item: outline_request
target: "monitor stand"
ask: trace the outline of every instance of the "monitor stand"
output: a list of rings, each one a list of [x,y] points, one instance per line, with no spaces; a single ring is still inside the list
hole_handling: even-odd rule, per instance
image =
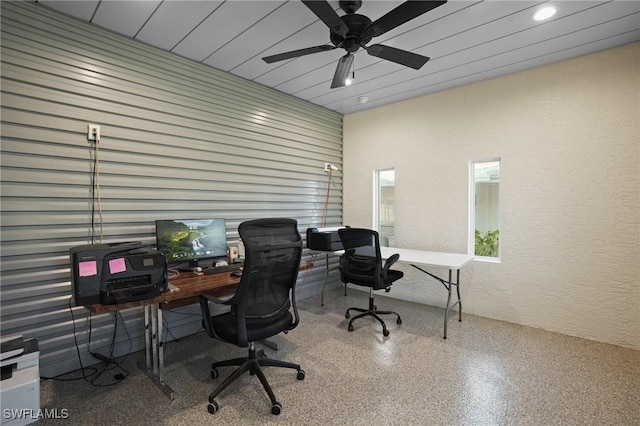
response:
[[[195,268],[199,267],[203,268],[208,267],[204,265],[200,265],[198,260],[191,260],[182,264],[177,268],[181,271],[185,271],[190,272],[194,271]],[[212,265],[207,265],[210,266]]]

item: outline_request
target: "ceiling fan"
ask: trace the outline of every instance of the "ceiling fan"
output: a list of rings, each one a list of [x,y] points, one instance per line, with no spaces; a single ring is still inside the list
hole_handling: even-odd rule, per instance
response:
[[[381,35],[443,4],[447,1],[407,1],[401,4],[380,18],[372,22],[368,17],[355,13],[360,7],[363,1],[339,1],[340,8],[347,14],[342,16],[338,15],[326,0],[302,0],[304,4],[322,21],[329,27],[331,45],[327,44],[291,51],[262,58],[266,63],[271,63],[316,53],[342,48],[346,50],[347,54],[339,59],[332,83],[331,88],[343,87],[353,63],[354,58],[353,54],[362,48],[370,55],[394,62],[418,70],[431,58],[381,44],[366,45],[373,38]]]

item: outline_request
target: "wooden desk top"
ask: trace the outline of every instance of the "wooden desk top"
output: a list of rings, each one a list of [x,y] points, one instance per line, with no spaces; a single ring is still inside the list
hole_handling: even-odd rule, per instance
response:
[[[152,299],[143,300],[125,303],[108,305],[96,304],[84,306],[94,313],[112,312],[116,310],[120,310],[154,304],[160,304],[162,309],[170,309],[197,303],[200,295],[207,294],[211,294],[220,297],[232,295],[240,282],[240,277],[232,276],[230,272],[225,272],[206,275],[199,275],[189,272],[183,272],[178,277],[169,279],[169,283],[180,290],[174,291],[170,290]],[[300,265],[300,271],[310,269],[314,263],[310,261],[303,261]]]
[[[212,294],[221,296],[233,293],[240,281],[240,277],[236,277],[227,272],[205,275],[197,275],[191,272],[183,272],[178,277],[169,279],[169,283],[178,288],[180,290],[170,290],[154,298],[150,299],[124,303],[108,305],[96,304],[84,306],[88,309],[95,313],[111,312],[113,311],[154,304],[161,304],[163,309],[173,308],[190,304],[197,303],[200,295],[207,294]]]

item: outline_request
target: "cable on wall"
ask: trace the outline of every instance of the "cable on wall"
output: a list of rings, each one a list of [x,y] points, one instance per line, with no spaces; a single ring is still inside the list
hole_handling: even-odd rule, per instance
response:
[[[339,170],[336,166],[327,163],[324,170],[328,171],[328,178],[327,189],[325,197],[321,219],[321,227],[326,227],[326,215],[327,215],[329,199],[331,186],[332,174],[334,170]]]
[[[326,227],[326,219],[328,208],[330,194],[333,171],[337,171],[339,169],[331,163],[325,163],[325,169],[328,173],[327,189],[324,202],[323,207],[321,218],[321,222],[320,227]],[[296,297],[300,294],[308,276],[310,268],[305,271],[305,273],[301,283],[296,292]],[[313,262],[317,258],[317,253],[310,252],[310,256]]]
[[[89,141],[93,141],[94,143],[92,152],[93,154],[93,169],[90,195],[91,193],[91,244],[95,243],[96,233],[96,226],[95,222],[96,210],[96,201],[97,203],[97,211],[99,219],[99,227],[98,242],[102,242],[104,225],[101,203],[100,183],[99,164],[100,166],[99,157],[100,133],[99,126],[89,125],[88,136]]]

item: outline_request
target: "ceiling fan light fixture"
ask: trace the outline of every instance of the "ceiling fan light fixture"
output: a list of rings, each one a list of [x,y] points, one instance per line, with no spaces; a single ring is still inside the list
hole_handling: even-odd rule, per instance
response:
[[[549,19],[554,16],[556,12],[556,8],[552,6],[548,6],[540,9],[533,15],[533,19],[536,21],[543,21]]]
[[[345,86],[349,86],[354,83],[353,82],[355,79],[355,72],[352,72],[352,76],[350,77],[346,76],[348,77],[345,79]]]

